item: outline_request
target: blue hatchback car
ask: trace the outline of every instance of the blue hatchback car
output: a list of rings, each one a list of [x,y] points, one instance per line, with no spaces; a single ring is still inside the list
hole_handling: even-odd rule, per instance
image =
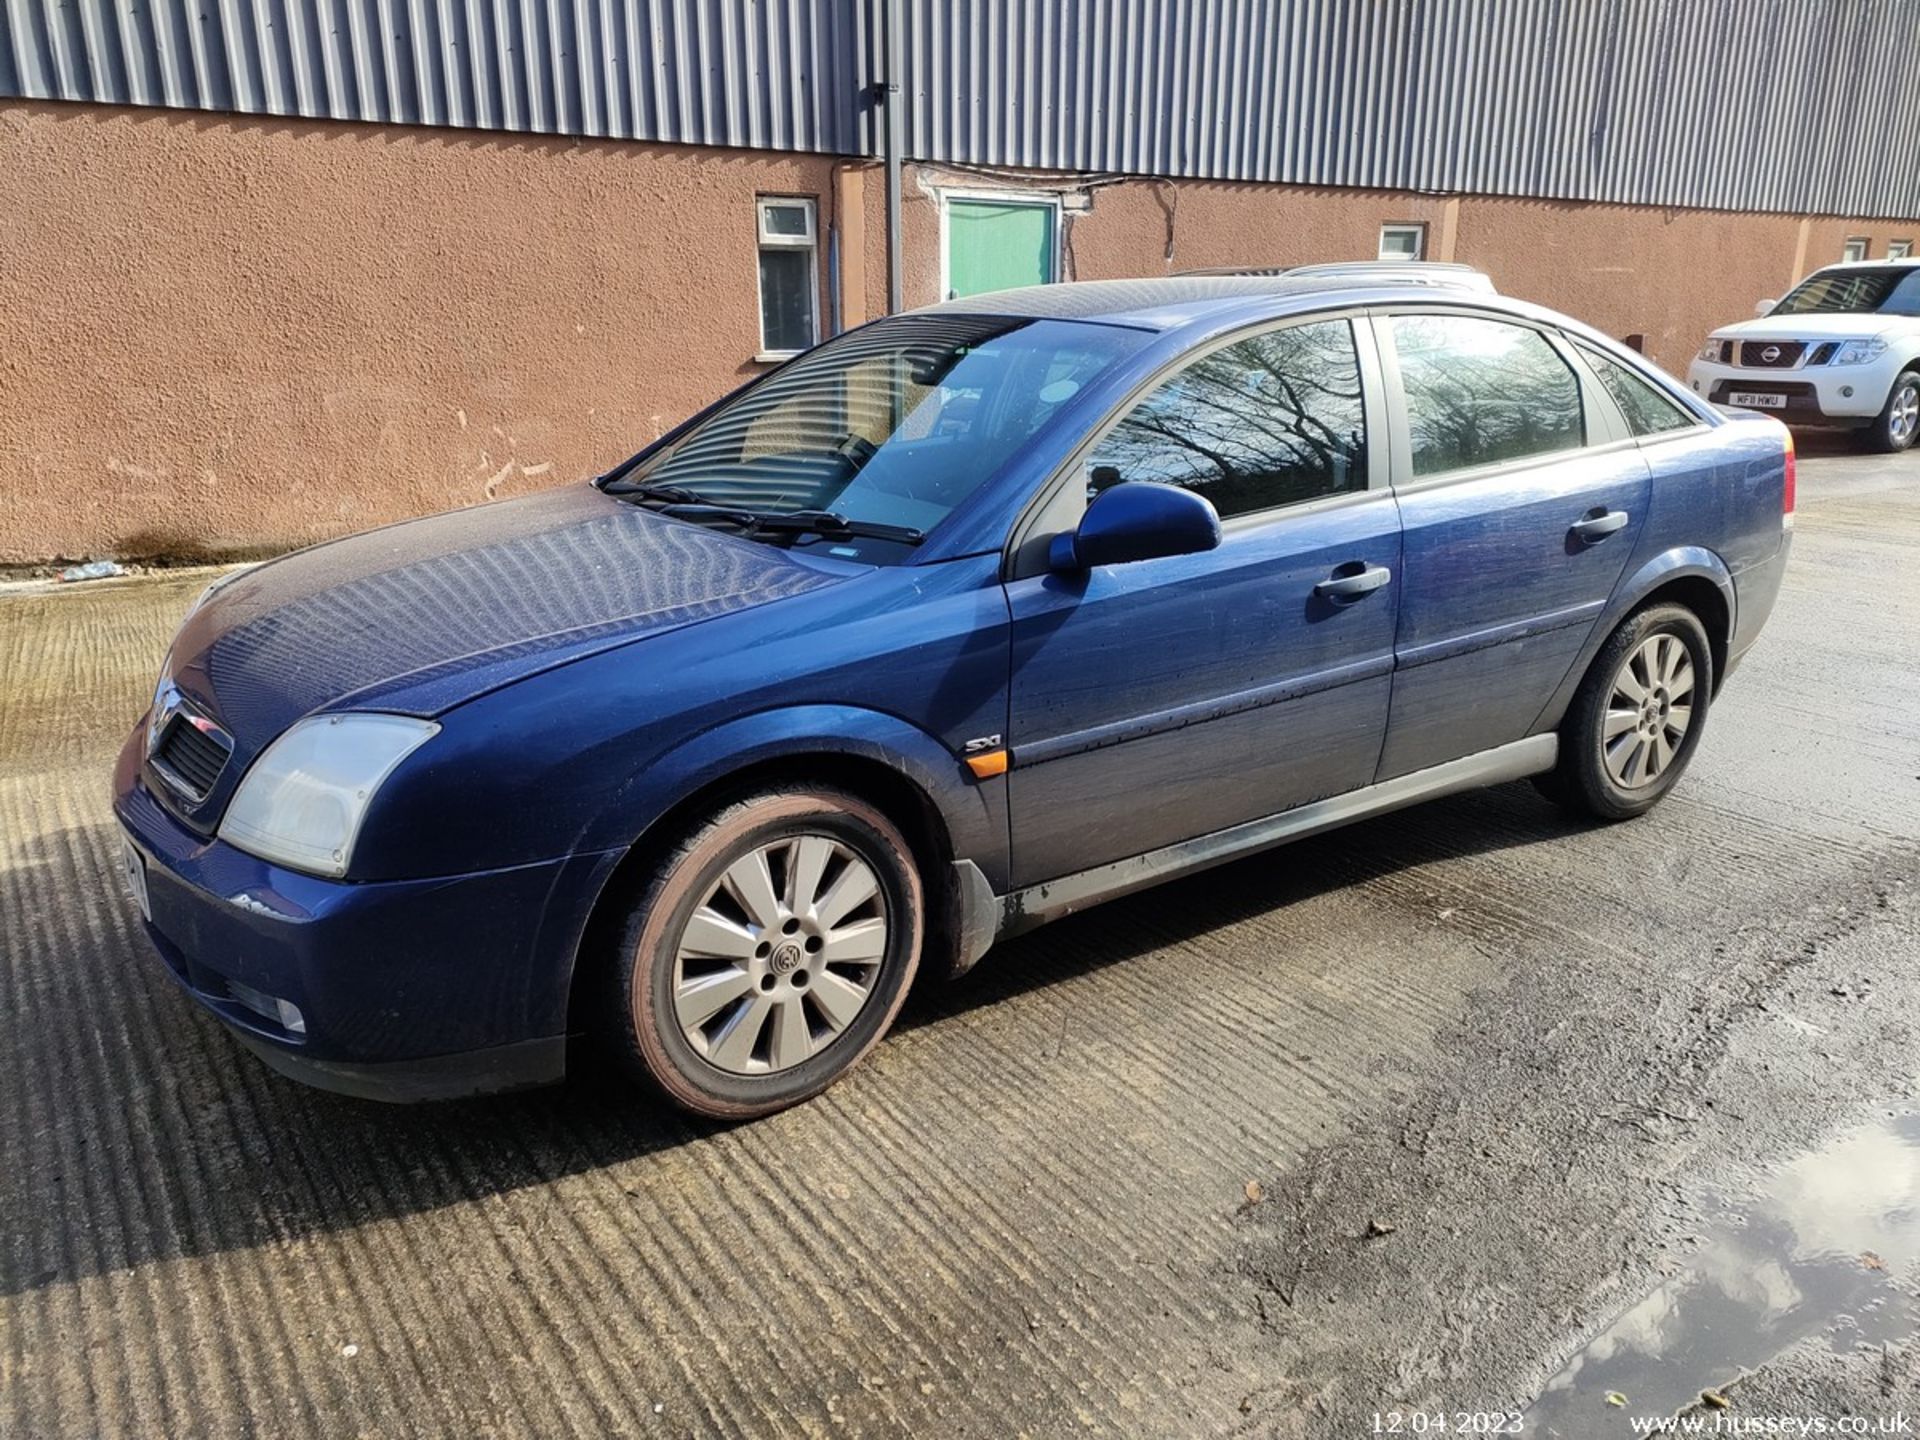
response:
[[[918,970],[963,973],[1002,936],[1167,878],[1461,788],[1531,776],[1553,800],[1608,821],[1643,813],[1675,784],[1701,739],[1710,700],[1765,622],[1782,577],[1795,503],[1792,443],[1774,420],[1714,410],[1607,338],[1551,312],[1467,288],[1383,284],[1349,275],[1315,280],[1222,277],[1067,285],[977,297],[882,320],[833,339],[728,397],[592,484],[390,527],[288,556],[216,585],[184,621],[115,775],[127,874],[159,953],[187,990],[272,1065],[320,1086],[389,1099],[461,1095],[558,1079],[573,1036],[594,1035],[675,1103],[709,1116],[758,1116],[821,1091],[880,1040]]]

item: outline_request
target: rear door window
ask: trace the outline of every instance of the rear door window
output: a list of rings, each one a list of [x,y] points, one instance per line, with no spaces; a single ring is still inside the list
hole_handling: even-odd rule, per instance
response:
[[[1368,481],[1363,394],[1358,356],[1350,322],[1345,319],[1298,324],[1256,335],[1202,355],[1154,390],[1097,443],[1087,463],[1090,494],[1120,481],[1148,481],[1178,485],[1207,497],[1223,519],[1367,488]]]
[[[1418,478],[1575,450],[1586,444],[1581,390],[1574,372],[1542,333],[1527,326],[1476,316],[1434,313],[1398,315],[1390,323],[1401,377],[1411,448],[1412,473]]]

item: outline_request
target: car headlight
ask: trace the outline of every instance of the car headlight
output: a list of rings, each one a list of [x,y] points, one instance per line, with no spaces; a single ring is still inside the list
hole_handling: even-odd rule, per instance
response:
[[[1723,342],[1716,338],[1708,341],[1699,352],[1697,358],[1704,361],[1717,362],[1721,359]]]
[[[400,715],[361,713],[314,716],[296,723],[271,744],[244,775],[219,827],[219,838],[255,856],[313,874],[338,877],[346,873],[361,824],[379,786],[404,759],[441,729],[434,723]]]
[[[1885,353],[1887,346],[1884,341],[1877,339],[1845,341],[1829,362],[1833,365],[1851,365],[1871,363]]]

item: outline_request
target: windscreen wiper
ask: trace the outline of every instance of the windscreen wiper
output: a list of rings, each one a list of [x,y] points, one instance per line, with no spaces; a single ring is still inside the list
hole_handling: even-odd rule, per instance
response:
[[[923,542],[925,533],[915,528],[853,519],[829,510],[805,509],[781,512],[762,512],[710,502],[692,491],[677,486],[613,480],[603,486],[605,493],[654,505],[660,513],[696,520],[716,520],[735,525],[748,532],[794,535],[817,534],[824,537],[873,538],[913,547]]]
[[[750,530],[761,518],[752,510],[710,502],[690,491],[677,486],[613,481],[602,487],[604,492],[619,498],[636,500],[655,509],[659,513],[696,521],[717,521]]]
[[[915,528],[849,518],[836,512],[816,509],[761,513],[755,516],[754,529],[763,532],[819,535],[830,538],[867,538],[891,541],[908,546],[918,545],[925,540],[925,533]]]
[[[609,480],[602,477],[600,487],[604,493],[619,496],[629,496],[668,503],[705,503],[700,496],[679,486],[613,479]]]

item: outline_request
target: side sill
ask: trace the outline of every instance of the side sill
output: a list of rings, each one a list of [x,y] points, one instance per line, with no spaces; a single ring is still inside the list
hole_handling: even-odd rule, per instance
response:
[[[996,938],[1004,938],[1165,881],[1366,818],[1454,793],[1515,780],[1553,769],[1558,757],[1558,735],[1547,732],[1268,817],[1028,887],[1003,897]]]

